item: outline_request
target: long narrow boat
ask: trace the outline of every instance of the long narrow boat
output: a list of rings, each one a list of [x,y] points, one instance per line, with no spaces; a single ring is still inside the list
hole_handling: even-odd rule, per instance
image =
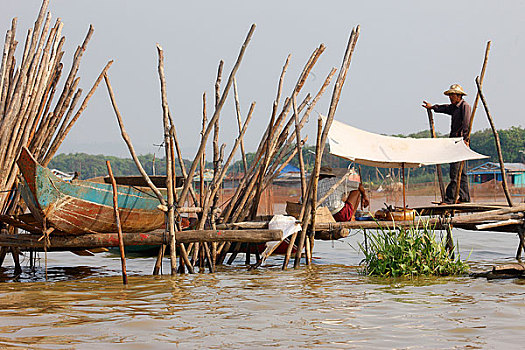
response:
[[[21,189],[21,194],[28,207],[37,220],[45,222],[47,227],[53,227],[62,233],[73,235],[88,233],[100,233],[117,232],[113,209],[113,192],[110,184],[79,180],[65,181],[54,175],[51,170],[40,165],[29,151],[24,147],[17,162],[24,179]],[[159,201],[150,188],[117,185],[119,211],[122,229],[125,232],[133,233],[138,232],[148,232],[162,227],[165,221],[163,212],[157,208]]]

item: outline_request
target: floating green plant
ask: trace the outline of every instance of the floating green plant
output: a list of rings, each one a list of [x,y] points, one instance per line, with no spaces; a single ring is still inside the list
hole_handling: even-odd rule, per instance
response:
[[[391,230],[382,228],[375,233],[367,234],[368,243],[366,248],[359,244],[360,250],[364,253],[365,257],[361,263],[364,267],[364,273],[371,276],[395,277],[402,276],[435,275],[440,276],[465,274],[468,270],[468,265],[460,259],[459,249],[455,252],[456,258],[451,257],[446,248],[445,240],[437,240],[434,229],[427,224],[420,227],[401,228],[399,231],[395,229]]]

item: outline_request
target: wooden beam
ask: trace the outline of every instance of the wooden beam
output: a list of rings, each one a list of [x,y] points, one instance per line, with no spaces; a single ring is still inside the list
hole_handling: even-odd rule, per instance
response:
[[[272,230],[262,229],[260,230],[192,230],[176,232],[176,236],[177,243],[205,242],[219,242],[228,241],[237,242],[260,243],[271,241],[279,241],[282,237],[282,230]],[[100,233],[98,234],[86,234],[78,236],[59,236],[55,235],[49,237],[50,243],[47,250],[68,250],[74,248],[80,248],[117,247],[119,244],[118,233]],[[124,245],[128,246],[133,245],[159,245],[168,243],[168,237],[163,230],[158,230],[147,233],[123,233],[123,237]],[[0,246],[10,246],[28,248],[44,248],[44,240],[39,240],[42,235],[26,234],[18,234],[14,235],[6,234],[0,234]]]

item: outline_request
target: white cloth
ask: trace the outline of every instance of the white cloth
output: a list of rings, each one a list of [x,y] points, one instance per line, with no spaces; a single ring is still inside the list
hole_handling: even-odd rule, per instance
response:
[[[266,243],[266,247],[265,251],[261,255],[263,262],[264,262],[274,249],[279,244],[294,233],[301,231],[301,226],[296,223],[296,218],[289,216],[279,215],[275,215],[270,221],[268,225],[268,229],[279,229],[283,231],[283,236],[281,241],[271,241]]]
[[[362,164],[377,167],[403,167],[419,167],[423,165],[441,164],[469,160],[486,158],[488,157],[473,151],[464,143],[462,138],[405,138],[380,135],[361,130],[338,121],[334,120],[329,131],[328,136],[331,154]],[[326,117],[322,116],[324,122],[326,123]]]

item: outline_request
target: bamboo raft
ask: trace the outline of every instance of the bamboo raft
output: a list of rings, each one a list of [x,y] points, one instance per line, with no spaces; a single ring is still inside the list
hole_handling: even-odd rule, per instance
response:
[[[222,80],[224,63],[220,60],[214,86],[215,93],[212,115],[208,116],[207,94],[202,95],[202,126],[200,145],[190,167],[186,168],[177,136],[174,113],[168,104],[167,85],[164,70],[164,49],[157,43],[159,83],[164,131],[163,136],[166,164],[165,183],[159,183],[159,179],[149,177],[139,161],[125,126],[110,82],[108,70],[112,63],[108,62],[77,112],[73,112],[82,92],[78,87],[79,79],[76,75],[82,55],[93,32],[91,26],[84,41],[75,54],[71,70],[55,108],[51,109],[56,87],[62,71],[62,23],[59,19],[50,31],[51,15],[47,11],[49,0],[44,0],[35,25],[29,32],[23,57],[17,69],[14,58],[16,18],[7,33],[0,73],[1,172],[0,221],[3,225],[0,235],[0,266],[8,252],[12,253],[16,272],[22,272],[18,258],[20,250],[41,251],[69,250],[76,251],[104,247],[119,246],[122,261],[123,281],[127,283],[124,249],[126,245],[160,245],[153,273],[158,274],[167,246],[170,254],[171,273],[195,272],[195,268],[207,266],[211,273],[230,255],[226,263],[232,263],[243,249],[246,264],[257,268],[263,261],[255,245],[261,243],[284,240],[282,231],[268,229],[268,220],[258,216],[259,203],[263,192],[292,159],[298,157],[301,177],[301,205],[296,219],[302,230],[290,237],[282,267],[286,269],[293,254],[295,268],[299,267],[303,256],[307,265],[311,265],[315,239],[335,239],[347,236],[350,229],[399,228],[427,224],[447,231],[449,249],[454,249],[450,233],[452,227],[474,230],[510,231],[518,233],[520,239],[517,257],[521,256],[524,243],[524,220],[525,204],[502,206],[467,204],[416,208],[420,216],[428,216],[428,220],[398,221],[356,221],[341,223],[326,223],[318,220],[317,186],[323,153],[360,32],[359,26],[352,29],[338,75],[335,81],[325,123],[318,117],[314,169],[307,179],[302,149],[307,139],[301,135],[302,129],[316,105],[330,84],[337,70],[332,68],[313,97],[310,93],[301,94],[303,87],[326,47],[322,44],[314,49],[288,96],[282,101],[284,79],[292,56],[286,58],[280,74],[267,126],[261,137],[252,162],[248,165],[243,139],[256,105],[252,102],[244,120],[241,113],[236,75],[257,26],[252,25],[246,36],[224,86]],[[108,181],[113,187],[113,208],[116,232],[86,233],[72,237],[69,233],[47,226],[45,215],[40,221],[29,215],[18,191],[19,171],[15,163],[25,146],[43,166],[47,166],[103,78],[123,137],[144,182],[156,198],[165,216],[165,229],[137,233],[123,232],[116,182],[108,160]],[[229,154],[225,157],[226,144],[219,145],[220,113],[233,86],[238,133]],[[235,154],[240,150],[244,173],[233,196],[220,208],[218,193]],[[213,152],[213,181],[204,187],[205,152],[211,132]],[[192,212],[198,217],[192,230],[183,230],[180,218],[181,211]],[[193,181],[196,174],[200,175],[200,194],[195,191]],[[182,181],[176,174],[176,158],[179,164]],[[256,262],[251,264],[252,251]],[[481,96],[481,84],[477,84]]]

